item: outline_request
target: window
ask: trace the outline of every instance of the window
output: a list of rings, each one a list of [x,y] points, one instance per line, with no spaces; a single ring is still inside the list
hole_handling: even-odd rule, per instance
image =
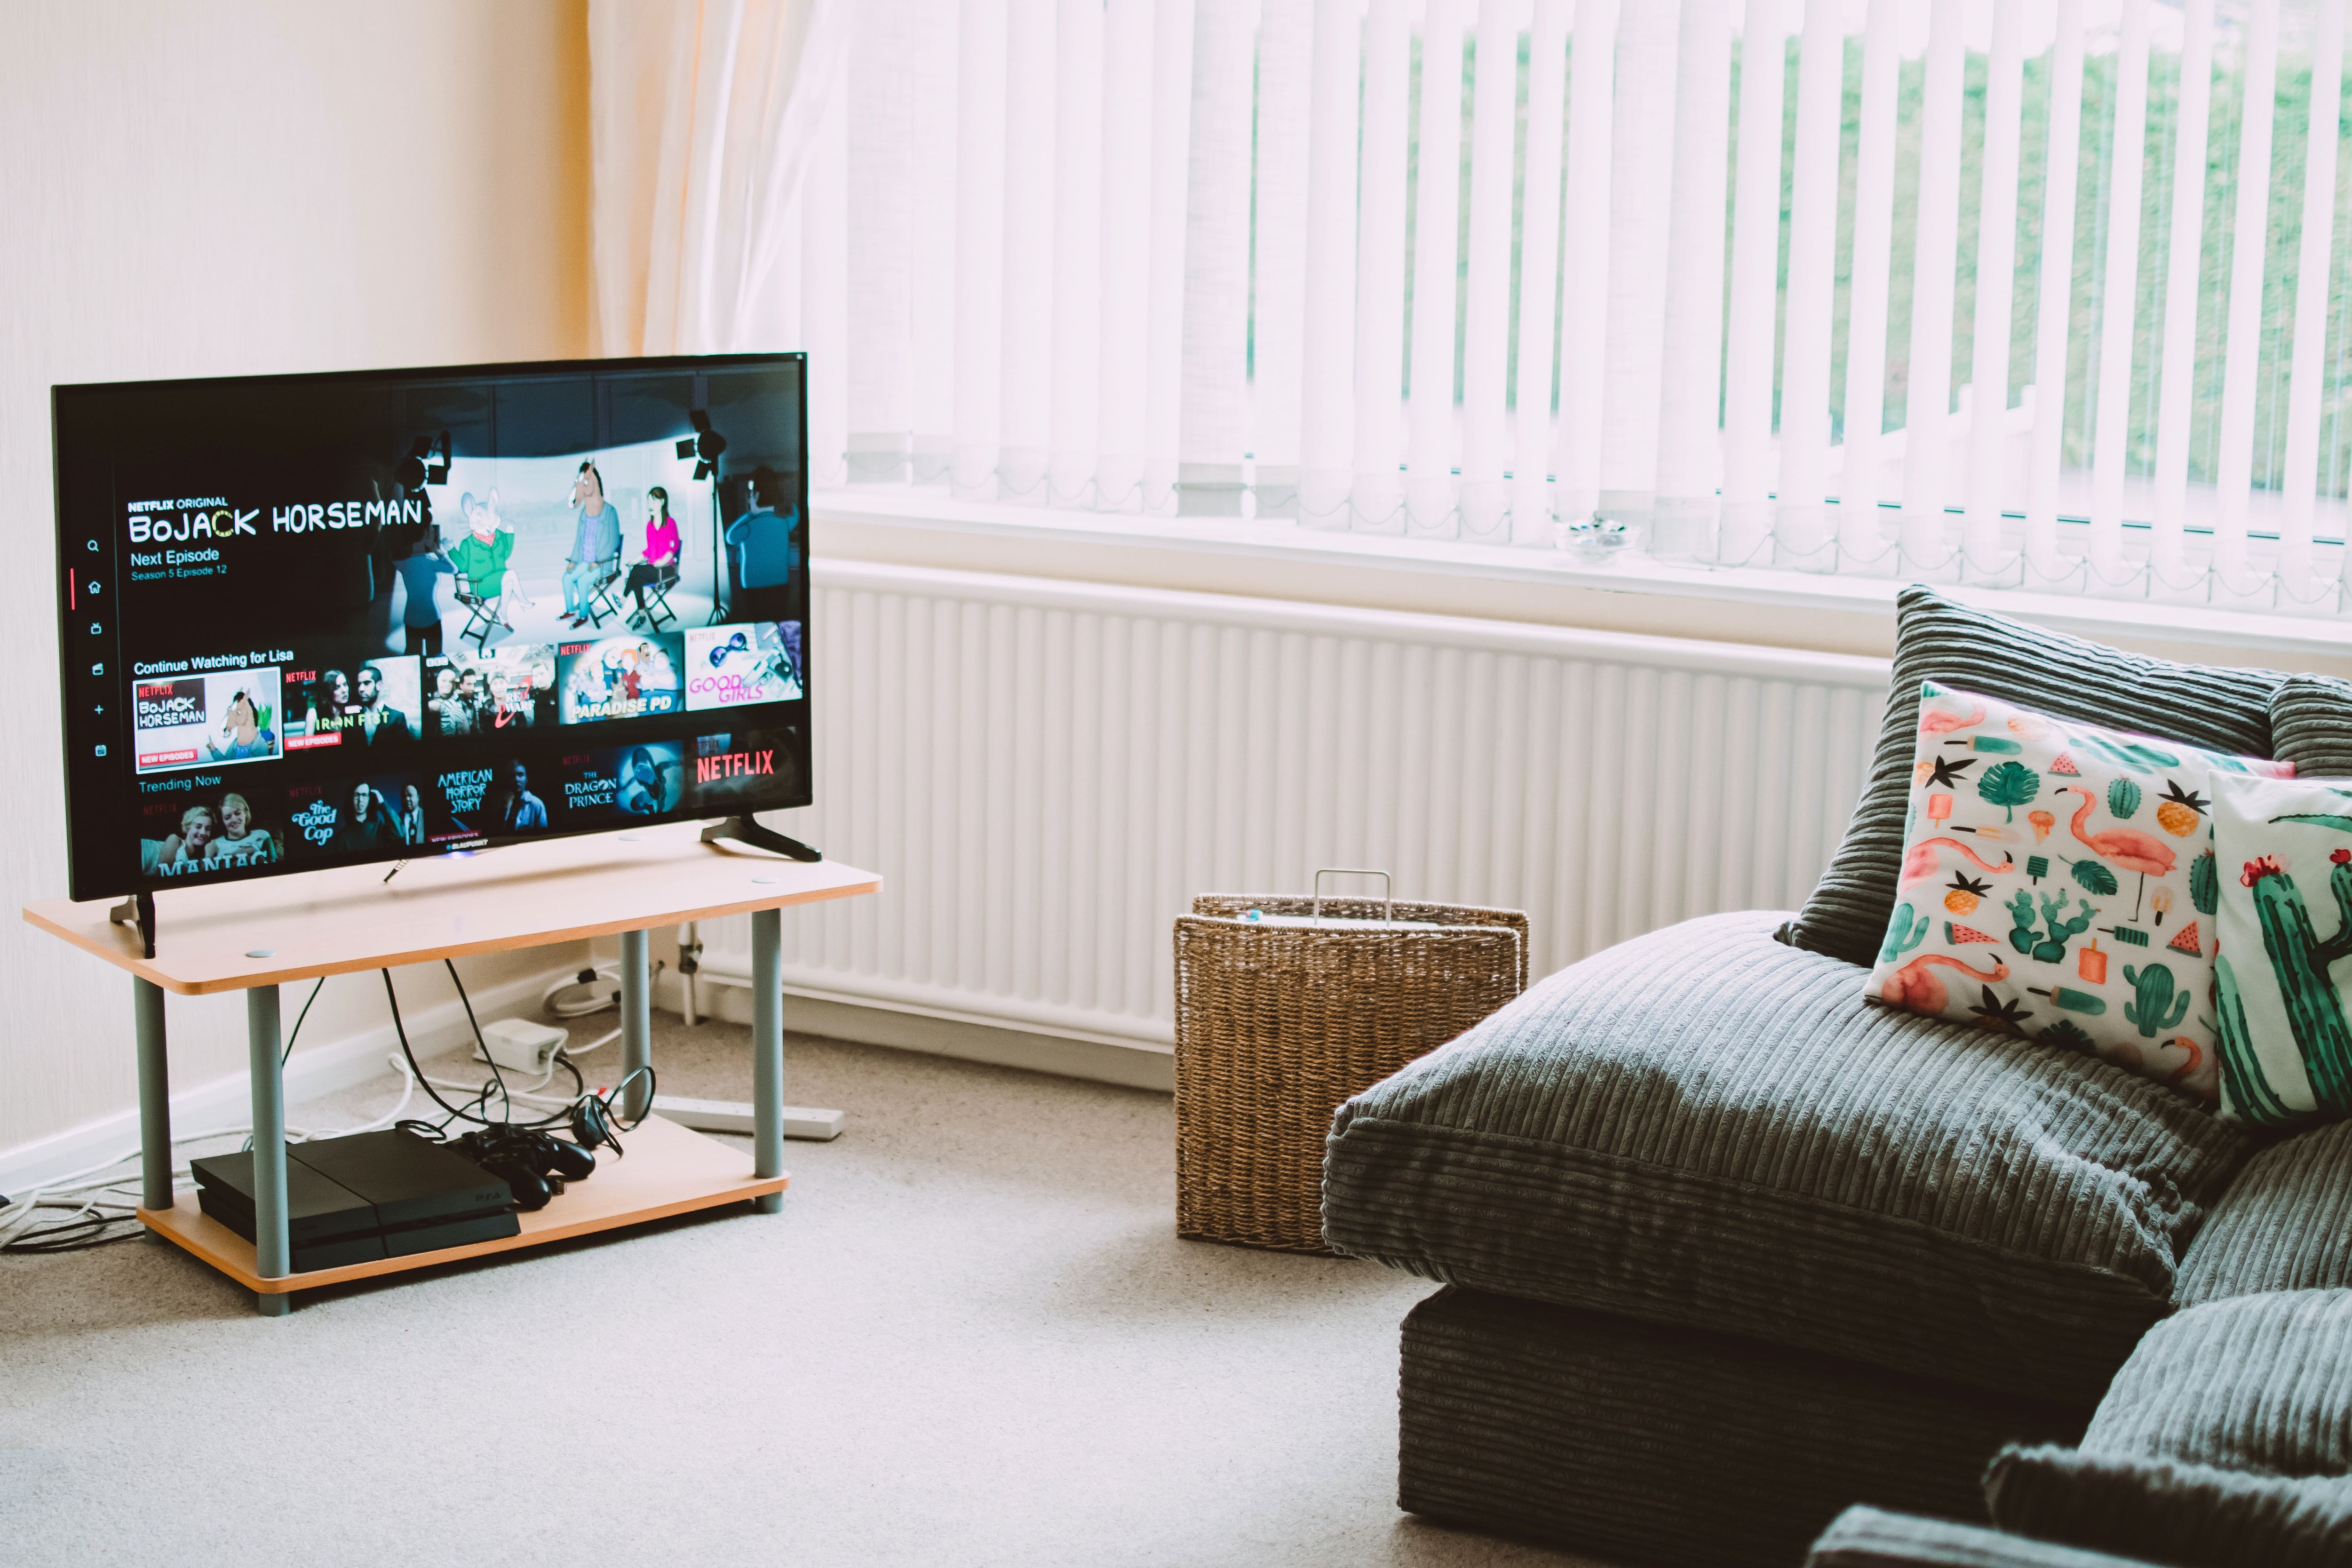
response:
[[[943,487],[958,498],[1549,547],[1601,516],[1664,562],[1927,579],[2332,616],[2344,614],[2352,351],[2344,313],[2343,1],[1908,0],[875,0],[860,7],[847,75],[807,178],[786,315],[816,355],[813,433],[837,481]]]

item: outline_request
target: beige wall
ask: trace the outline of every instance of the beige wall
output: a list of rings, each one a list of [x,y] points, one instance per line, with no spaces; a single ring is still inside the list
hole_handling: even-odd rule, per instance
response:
[[[78,0],[12,5],[0,69],[0,532],[12,570],[0,574],[0,731],[10,827],[0,846],[0,1151],[126,1107],[134,1100],[127,982],[22,926],[15,907],[66,887],[57,703],[47,389],[52,383],[582,356],[587,353],[588,254],[585,0]],[[241,1070],[243,1007],[230,997],[172,1001],[174,1088]],[[320,1043],[382,1021],[382,999],[367,983],[331,982],[303,1034]],[[482,963],[469,974],[486,981],[542,966],[551,953]]]

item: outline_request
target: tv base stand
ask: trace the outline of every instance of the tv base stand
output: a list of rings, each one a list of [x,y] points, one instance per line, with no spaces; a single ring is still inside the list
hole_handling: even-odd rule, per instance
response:
[[[140,935],[143,958],[152,960],[156,955],[156,914],[152,892],[142,891],[128,896],[108,913],[110,923],[135,927]]]
[[[806,862],[820,862],[823,858],[821,851],[761,826],[751,815],[741,815],[706,826],[700,836],[701,842],[709,844],[730,840]]]

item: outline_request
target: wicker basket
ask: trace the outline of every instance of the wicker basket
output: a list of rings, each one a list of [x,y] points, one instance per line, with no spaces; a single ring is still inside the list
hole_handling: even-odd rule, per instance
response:
[[[1178,1232],[1187,1237],[1328,1256],[1320,1230],[1322,1165],[1331,1119],[1341,1102],[1466,1030],[1525,988],[1528,919],[1521,911],[1371,900],[1323,900],[1326,918],[1426,921],[1447,930],[1257,925],[1236,919],[1252,908],[1275,915],[1307,915],[1314,905],[1306,898],[1205,895],[1176,924],[1175,1074],[1178,1133]]]

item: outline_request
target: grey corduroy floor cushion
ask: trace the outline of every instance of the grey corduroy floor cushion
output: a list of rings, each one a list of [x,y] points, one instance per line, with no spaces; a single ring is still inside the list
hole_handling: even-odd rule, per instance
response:
[[[2022,1538],[1949,1520],[1925,1518],[1857,1506],[1843,1512],[1814,1543],[1803,1568],[2149,1568],[2146,1562]]]
[[[2168,1310],[2180,1247],[2242,1158],[2242,1135],[2166,1089],[2084,1056],[1867,1005],[1855,966],[1775,942],[1776,913],[1710,916],[1624,943],[1553,975],[1461,1038],[1342,1106],[1325,1165],[1324,1234],[1338,1249],[1474,1289],[1761,1340],[2089,1410],[2141,1335]]]
[[[2342,1568],[2352,1553],[2352,1289],[2275,1291],[2231,1298],[2189,1309],[2152,1330],[2116,1378],[2078,1447],[2011,1447],[1995,1459],[1985,1486],[1993,1518],[2005,1530],[2102,1550],[2134,1552],[2181,1568]]]
[[[1404,1321],[1398,1500],[1408,1511],[1562,1543],[1601,1561],[1676,1568],[1788,1568],[1842,1509],[1857,1500],[1932,1516],[1983,1516],[1979,1480],[1986,1459],[2006,1444],[2070,1441],[2083,1429],[2080,1413],[1720,1334],[1658,1327],[1615,1316],[1448,1288],[1420,1302]]]
[[[2250,1159],[2200,1229],[2183,1263],[2174,1299],[2180,1307],[2265,1291],[2352,1287],[2352,1122],[2334,1122],[2295,1135],[2263,1149]]]

